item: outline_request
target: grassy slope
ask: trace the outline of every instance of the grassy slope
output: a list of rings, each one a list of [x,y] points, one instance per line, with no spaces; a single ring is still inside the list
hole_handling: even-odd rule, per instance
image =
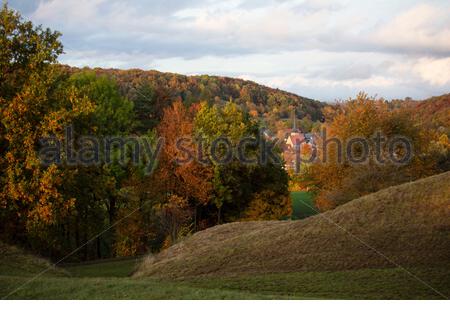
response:
[[[330,234],[327,224],[318,223],[314,217],[303,220],[306,224],[297,224],[303,222],[231,224],[231,230],[225,226],[218,227],[212,240],[221,237],[222,241],[210,243],[220,247],[224,243],[223,254],[231,259],[231,264],[224,263],[218,264],[213,255],[218,254],[213,247],[209,248],[211,256],[202,256],[197,263],[183,270],[210,265],[207,270],[215,269],[199,277],[186,277],[182,279],[169,279],[167,275],[173,275],[174,268],[168,269],[164,279],[152,277],[138,278],[127,277],[136,268],[136,260],[116,260],[97,263],[66,266],[67,271],[52,268],[45,274],[30,282],[32,276],[49,267],[49,262],[24,253],[19,249],[0,245],[0,299],[18,287],[23,286],[8,298],[13,299],[274,299],[425,299],[444,298],[428,286],[428,284],[448,298],[450,294],[450,272],[448,255],[449,231],[448,198],[449,187],[448,174],[389,189],[385,192],[362,199],[337,210],[343,210],[339,222],[362,238],[364,223],[376,200],[378,217],[369,220],[370,227],[364,238],[377,248],[387,241],[391,241],[390,248],[404,247],[404,253],[412,257],[409,262],[417,263],[417,256],[423,256],[421,260],[429,259],[425,266],[407,267],[420,281],[401,268],[361,268],[357,270],[287,272],[281,264],[279,270],[271,270],[276,254],[269,247],[266,253],[259,252],[261,243],[254,240],[269,237],[273,241],[263,242],[264,245],[278,245],[281,240],[273,235],[274,228],[282,228],[277,232],[287,232],[296,246],[303,237],[311,245],[319,245],[326,239],[327,246],[320,248],[320,254],[310,251],[312,256],[317,260],[315,264],[307,263],[299,268],[328,265],[330,259],[337,259],[339,268],[354,268],[361,263],[361,257],[366,257],[372,263],[377,260],[358,246],[348,246],[347,242],[352,242],[352,238],[342,239],[339,233]],[[254,250],[252,257],[241,260],[241,268],[248,265],[249,269],[222,275],[219,268],[228,268],[237,262],[232,256],[248,246]],[[291,246],[291,256],[282,258],[289,268],[298,256],[312,248],[307,246],[294,251]],[[233,249],[227,246],[229,241],[243,241],[251,241],[245,246]],[[193,249],[188,241],[196,240],[195,237],[178,246],[178,250]],[[374,230],[383,233],[384,240],[373,241]],[[235,234],[236,226],[241,226],[244,235]],[[329,212],[330,217],[337,221],[336,213]],[[386,217],[383,213],[387,209],[393,217]],[[170,267],[170,263],[179,264],[176,259],[165,264]],[[354,260],[347,256],[351,248]],[[366,213],[361,218],[355,211]],[[406,207],[411,214],[406,215],[403,211]],[[411,230],[415,231],[412,237],[407,236]],[[280,249],[278,254],[282,256],[286,252]],[[428,193],[424,202],[423,190]],[[249,258],[258,260],[249,264]],[[401,205],[398,196],[405,202]],[[148,270],[148,261],[143,267]],[[408,245],[403,241],[412,241]],[[399,233],[394,238],[392,233]]]
[[[314,205],[312,197],[309,192],[299,191],[293,191],[291,193],[292,207],[293,211],[292,216],[293,220],[303,219],[316,214],[318,212],[314,209]]]
[[[97,263],[72,265],[65,268],[55,268],[47,260],[28,254],[17,248],[0,243],[0,299],[133,299],[249,299],[274,298],[271,295],[232,291],[221,288],[201,288],[181,283],[151,279],[144,281],[140,281],[127,278],[135,269],[138,261],[134,259],[124,260],[120,259]]]
[[[227,276],[265,273],[361,269],[366,268],[391,268],[397,265],[412,267],[450,267],[450,215],[449,210],[450,172],[398,186],[392,187],[353,201],[331,211],[302,220],[291,222],[255,222],[226,224],[200,232],[154,257],[148,257],[135,276],[156,276],[164,278],[189,278],[201,276]],[[368,247],[376,248],[378,253]],[[381,253],[389,258],[382,257]]]
[[[0,276],[18,276],[22,277],[33,276],[41,272],[46,271],[44,275],[47,276],[60,276],[67,275],[67,272],[62,269],[53,267],[47,260],[26,253],[22,250],[16,247],[6,245],[0,242]]]

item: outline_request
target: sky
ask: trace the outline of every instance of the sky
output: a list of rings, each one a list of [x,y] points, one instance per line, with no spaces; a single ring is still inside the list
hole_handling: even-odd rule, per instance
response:
[[[450,0],[417,1],[413,0],[340,0],[336,1],[320,0],[194,0],[10,0],[9,5],[21,12],[24,17],[36,23],[61,32],[65,53],[60,58],[61,63],[82,67],[131,68],[150,69],[191,75],[204,74],[237,77],[293,92],[302,96],[330,102],[353,97],[361,91],[389,99],[410,97],[421,99],[450,92]]]

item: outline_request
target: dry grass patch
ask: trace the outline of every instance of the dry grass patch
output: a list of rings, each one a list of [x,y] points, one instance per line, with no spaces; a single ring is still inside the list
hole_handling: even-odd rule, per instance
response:
[[[342,270],[395,267],[399,265],[406,267],[450,267],[450,171],[443,174],[386,189],[350,202],[333,210],[299,221],[243,222],[222,225],[200,232],[156,255],[146,259],[135,274],[136,277],[151,276],[166,278],[184,278],[213,275],[227,276],[232,275],[277,273],[282,272]]]

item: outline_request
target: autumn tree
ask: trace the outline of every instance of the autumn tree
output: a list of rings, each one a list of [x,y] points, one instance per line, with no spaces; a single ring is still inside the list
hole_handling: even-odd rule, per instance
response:
[[[280,220],[291,216],[291,203],[290,198],[282,194],[278,194],[273,191],[269,190],[265,190],[255,194],[244,213],[243,220]]]
[[[64,177],[56,165],[42,167],[38,154],[39,142],[42,137],[53,135],[61,137],[64,127],[75,118],[93,112],[93,107],[89,100],[82,96],[73,86],[60,86],[61,73],[55,65],[58,55],[62,53],[62,46],[59,40],[60,33],[33,26],[32,22],[24,22],[19,13],[12,10],[5,4],[0,12],[0,112],[1,178],[1,192],[0,199],[2,220],[16,221],[18,228],[22,230],[15,235],[13,230],[7,230],[5,236],[13,232],[12,237],[17,237],[17,234],[35,231],[34,235],[40,235],[36,231],[40,226],[54,223],[69,212],[73,206],[75,200],[62,192]]]
[[[62,53],[62,46],[59,40],[59,33],[33,26],[32,22],[25,22],[18,13],[4,5],[0,13],[0,63],[1,67],[0,98],[0,165],[1,169],[0,178],[0,217],[3,239],[29,246],[38,251],[45,248],[46,255],[61,256],[84,243],[113,222],[117,204],[118,192],[127,169],[116,165],[98,166],[75,163],[69,164],[67,152],[58,147],[61,143],[70,144],[81,135],[124,135],[133,127],[133,104],[121,96],[115,82],[105,77],[98,77],[92,73],[80,73],[69,77],[65,69],[57,65],[57,56]],[[85,246],[81,252],[81,258],[98,257],[111,254],[112,238],[107,239],[97,238],[93,245]],[[58,156],[53,163],[42,163],[42,138],[50,138]],[[71,138],[66,135],[68,127],[72,127],[75,133]],[[75,144],[76,152],[82,147]]]
[[[166,204],[175,196],[185,199],[194,210],[191,210],[193,223],[193,228],[196,229],[198,224],[198,214],[201,207],[205,205],[210,201],[212,194],[212,177],[213,173],[211,167],[203,165],[197,161],[195,157],[198,147],[193,137],[193,120],[196,112],[197,106],[187,108],[180,102],[175,102],[172,106],[165,109],[162,119],[158,127],[158,136],[164,140],[164,147],[160,155],[158,168],[155,174],[155,182],[159,189],[164,191],[166,195]],[[172,210],[166,212],[177,212]]]
[[[148,175],[143,166],[134,166],[129,168],[127,178],[122,182],[121,187],[118,193],[118,201],[121,205],[117,210],[116,221],[121,221],[115,227],[113,250],[116,256],[129,256],[159,251],[167,238],[168,233],[163,224],[160,213],[161,204],[167,202],[164,193],[159,189],[157,181],[154,174]],[[155,143],[156,134],[148,134],[147,138],[152,145]]]
[[[193,121],[196,105],[188,109],[180,102],[176,102],[170,107],[164,110],[164,115],[158,127],[159,136],[164,140],[164,148],[160,156],[159,164],[159,173],[166,184],[165,189],[177,194],[184,195],[191,199],[199,204],[204,204],[209,201],[211,190],[211,184],[210,182],[212,175],[210,168],[203,166],[197,161],[187,158],[196,154],[198,147],[193,137]]]
[[[193,210],[185,198],[175,195],[171,195],[166,202],[156,207],[162,228],[168,236],[165,241],[163,247],[167,248],[171,245],[175,244],[179,239],[191,233],[192,229],[190,225],[192,221]]]
[[[329,209],[361,196],[390,186],[417,179],[432,174],[434,165],[432,158],[427,160],[422,155],[427,154],[429,147],[426,136],[420,127],[415,125],[410,113],[403,109],[390,110],[386,102],[381,99],[370,98],[365,94],[360,94],[355,98],[335,107],[326,109],[325,113],[329,121],[322,127],[326,130],[317,138],[318,160],[303,173],[309,184],[317,194],[316,203],[322,210]],[[400,136],[408,140],[412,149],[412,158],[404,163],[393,162],[393,157],[401,158],[406,152],[405,147],[390,149],[388,141]],[[349,141],[354,138],[363,139],[367,144],[366,148],[360,143],[353,144],[351,150],[348,150]],[[356,162],[352,159],[359,159],[367,150],[366,161]]]

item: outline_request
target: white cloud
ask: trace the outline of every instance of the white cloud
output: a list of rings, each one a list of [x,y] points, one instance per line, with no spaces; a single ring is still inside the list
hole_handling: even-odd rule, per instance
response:
[[[37,8],[27,15],[35,22],[61,31],[67,54],[60,60],[71,65],[153,69],[190,74],[203,73],[243,77],[319,99],[346,98],[362,90],[390,98],[409,96],[420,98],[446,92],[450,83],[450,6],[446,0],[437,0],[424,4],[417,0],[386,0],[372,1],[350,0],[248,0],[200,0],[196,1],[180,0],[32,0],[28,8]],[[10,0],[11,5],[23,6],[23,0]]]
[[[426,81],[432,85],[439,86],[450,86],[450,56],[449,58],[437,59],[427,58],[423,58],[419,59],[417,63],[413,67],[413,71],[418,74],[419,74],[422,79]]]
[[[440,6],[435,6],[428,4],[420,4],[397,16],[393,20],[382,27],[374,34],[373,39],[374,42],[388,47],[405,51],[412,51],[433,52],[446,54],[450,54],[450,6],[448,3]]]
[[[50,1],[40,2],[36,11],[32,14],[32,18],[39,21],[44,21],[48,24],[57,24],[81,28],[89,27],[89,25],[98,18],[99,14],[98,10],[100,5],[108,0],[82,0],[72,1],[48,0]]]

